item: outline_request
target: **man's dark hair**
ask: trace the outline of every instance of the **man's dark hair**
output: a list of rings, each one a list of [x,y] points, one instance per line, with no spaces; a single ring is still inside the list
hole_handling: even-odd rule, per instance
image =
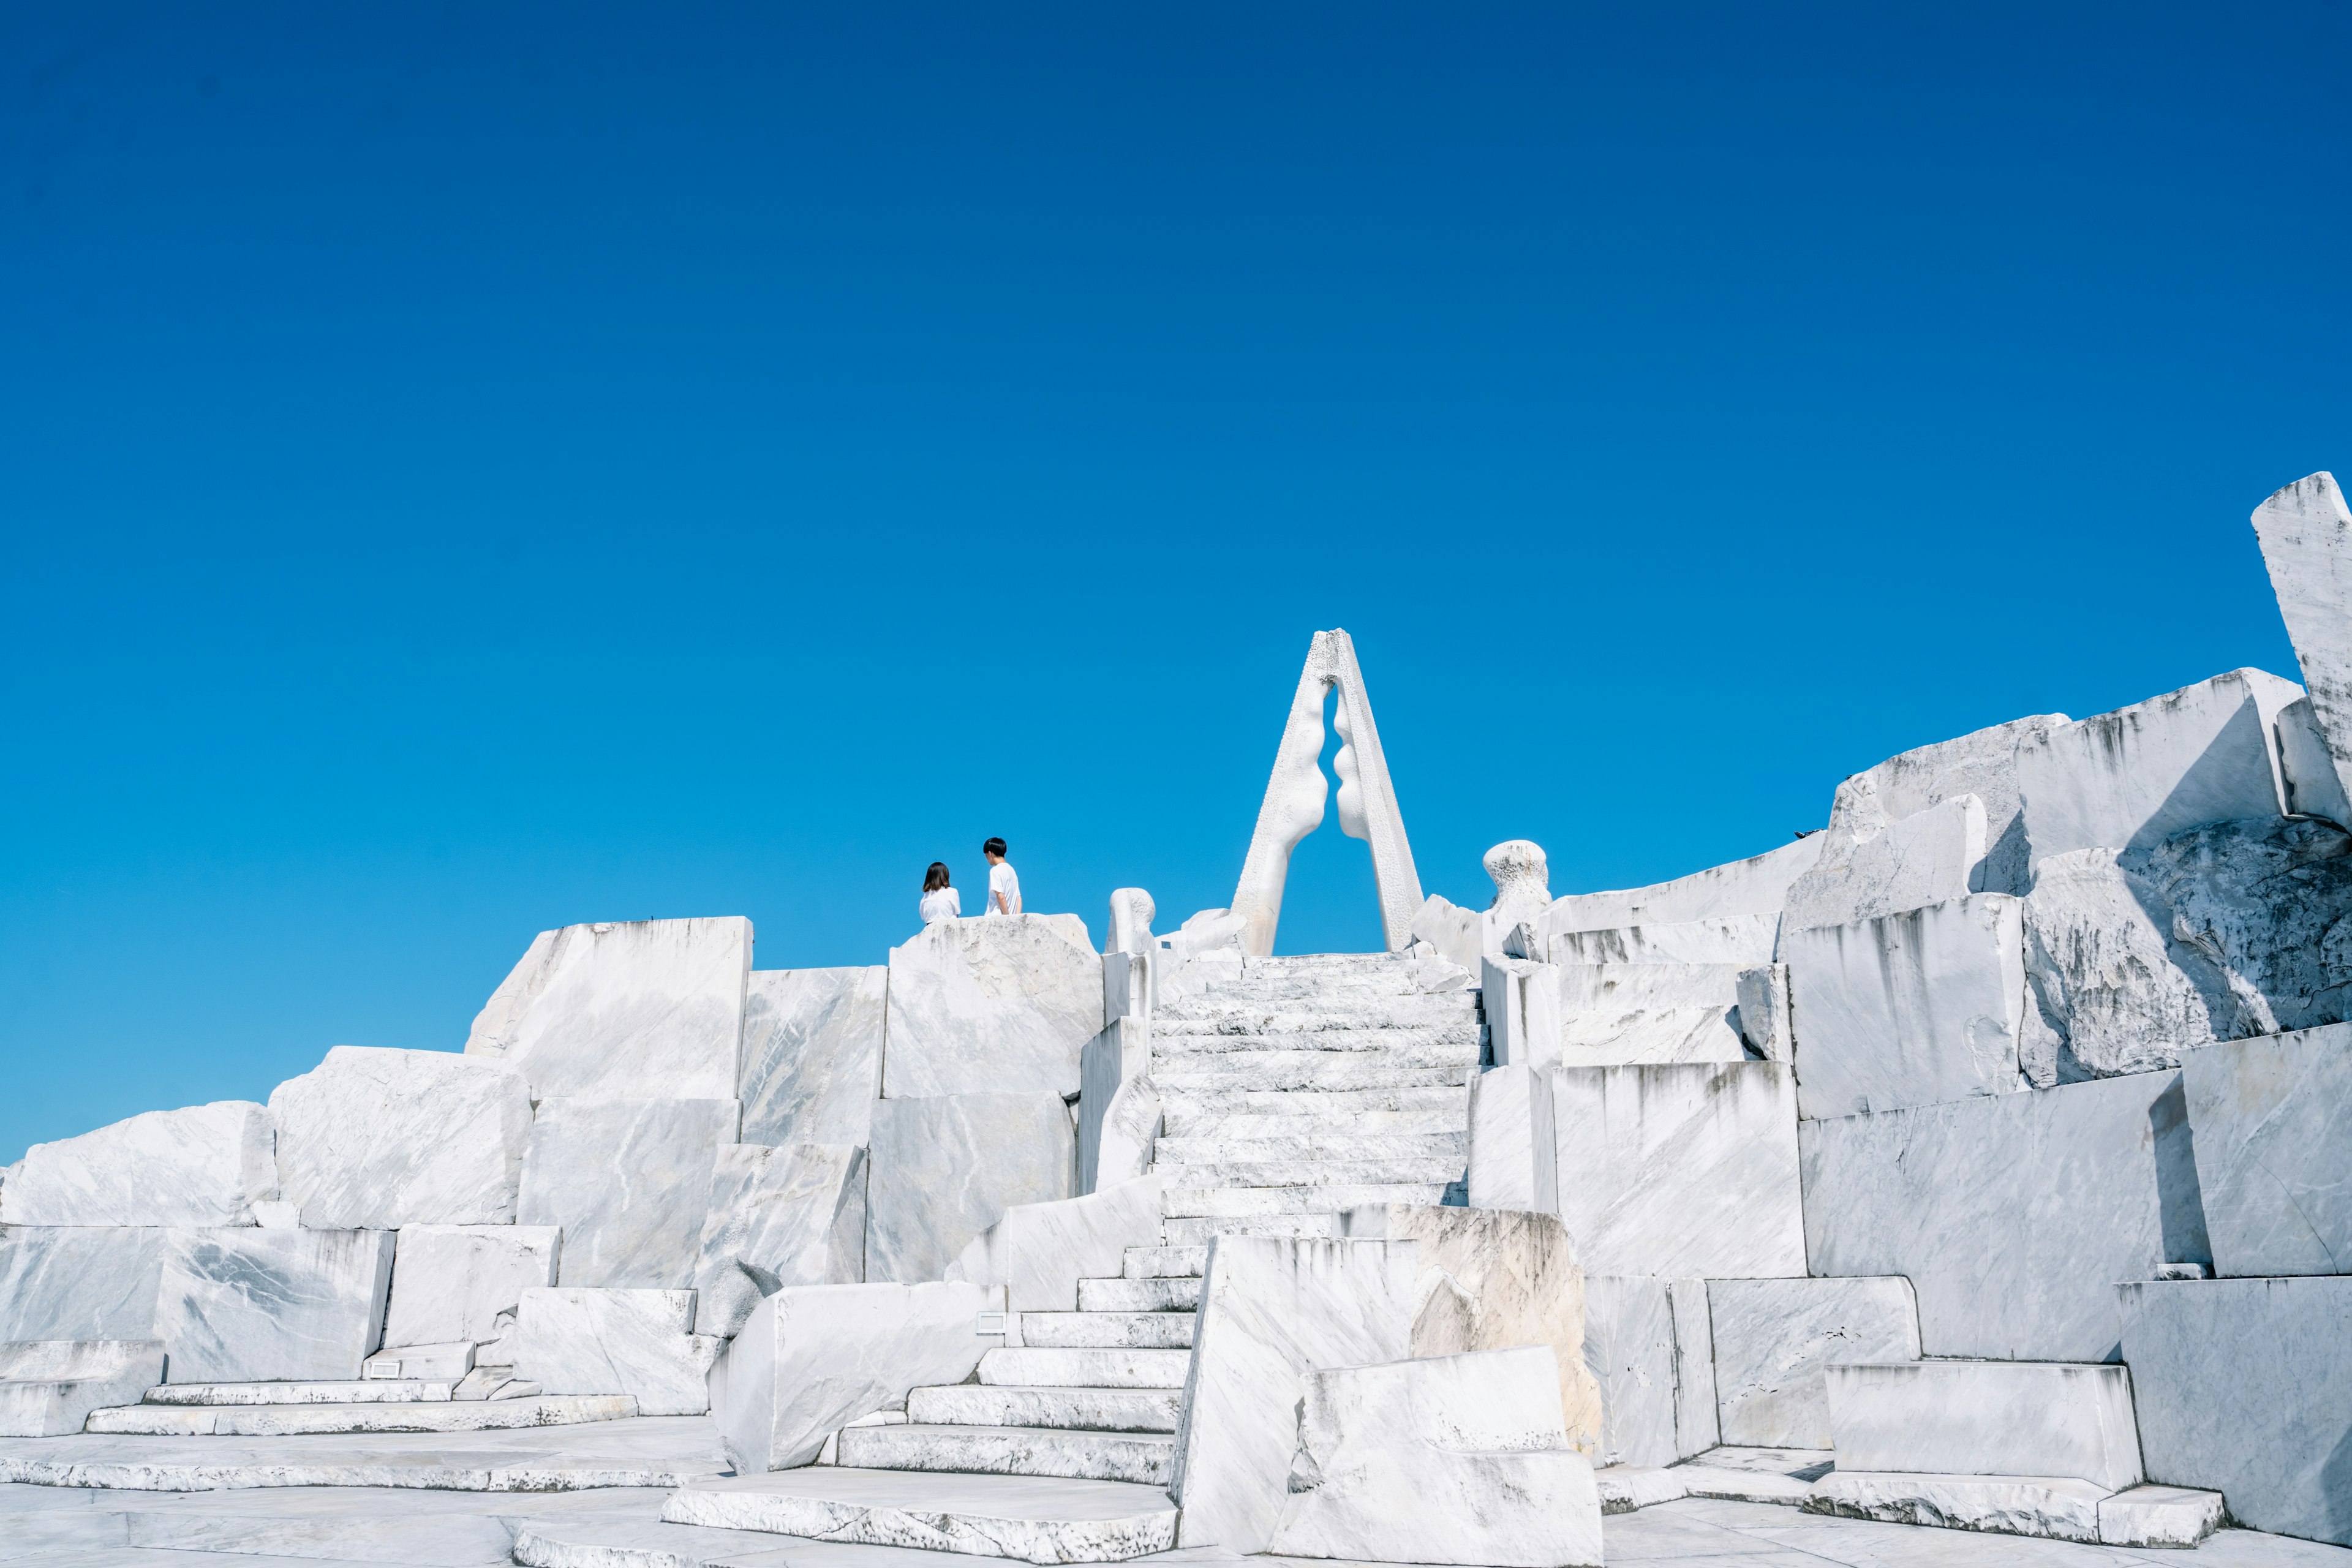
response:
[[[982,846],[983,855],[993,855],[1001,858],[1006,856],[1006,842],[1001,837],[990,837]]]

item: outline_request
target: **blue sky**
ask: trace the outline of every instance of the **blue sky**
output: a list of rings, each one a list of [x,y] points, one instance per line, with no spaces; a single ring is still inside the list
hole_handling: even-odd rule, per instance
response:
[[[9,722],[0,787],[0,1156],[144,1109],[266,1093],[338,1043],[449,1047],[536,930],[576,921],[746,912],[762,968],[876,962],[908,931],[929,859],[977,885],[982,837],[1008,837],[1033,905],[1102,921],[1112,887],[1148,887],[1168,922],[1228,900],[1309,634],[1354,634],[1426,888],[1483,901],[1482,850],[1509,836],[1545,845],[1558,891],[1639,884],[1766,849],[1822,821],[1837,779],[1897,751],[2034,710],[2095,713],[2244,663],[2295,674],[2245,515],[2273,487],[2352,458],[2346,11],[2333,6],[1979,6],[390,7],[76,4],[0,12],[0,668]],[[1376,946],[1369,864],[1330,820],[1294,863],[1284,950]]]

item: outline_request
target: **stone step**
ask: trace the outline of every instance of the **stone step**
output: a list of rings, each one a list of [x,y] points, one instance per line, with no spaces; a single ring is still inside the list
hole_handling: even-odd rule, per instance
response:
[[[1165,1219],[1162,1224],[1163,1240],[1171,1247],[1205,1248],[1209,1239],[1217,1235],[1268,1236],[1288,1238],[1330,1238],[1341,1234],[1337,1215],[1300,1215],[1244,1217],[1188,1217]]]
[[[1408,1110],[1354,1110],[1341,1104],[1280,1104],[1234,1109],[1170,1109],[1167,1099],[1162,1100],[1162,1138],[1273,1137],[1287,1129],[1321,1135],[1400,1135],[1467,1132],[1467,1100],[1458,1090],[1440,1089],[1446,1098],[1442,1103]],[[1304,1091],[1271,1097],[1282,1100],[1344,1101],[1345,1096]]]
[[[1077,1301],[1079,1311],[1150,1312],[1197,1310],[1200,1288],[1198,1278],[1149,1278],[1089,1279],[1077,1281]]]
[[[1361,1005],[1423,995],[1412,976],[1407,973],[1370,974],[1341,978],[1307,979],[1292,976],[1254,977],[1246,975],[1237,980],[1222,980],[1192,996],[1193,1000],[1279,1005]]]
[[[1160,1135],[1154,1143],[1155,1160],[1170,1164],[1217,1164],[1234,1162],[1295,1161],[1356,1161],[1426,1158],[1448,1158],[1459,1165],[1467,1161],[1468,1130],[1411,1133],[1327,1131],[1310,1121],[1300,1125],[1299,1119],[1262,1118],[1275,1126],[1265,1131],[1255,1129],[1211,1137]]]
[[[916,1389],[909,1393],[906,1413],[910,1423],[935,1426],[1043,1427],[1124,1432],[1174,1433],[1182,1394],[1179,1388],[1106,1388],[1029,1387],[965,1384]]]
[[[978,1365],[978,1379],[982,1384],[1003,1386],[1099,1388],[1181,1388],[1192,1358],[1189,1350],[1156,1348],[1000,1347],[983,1352]]]
[[[1162,1194],[1162,1217],[1237,1218],[1299,1215],[1337,1215],[1350,1209],[1386,1204],[1439,1205],[1447,1189],[1444,1184],[1399,1184],[1210,1188],[1170,1188]],[[1081,1282],[1081,1310],[1085,1300]]]
[[[342,1405],[373,1403],[410,1404],[450,1401],[457,1380],[378,1379],[361,1381],[167,1384],[148,1389],[142,1399],[148,1405],[224,1406],[282,1405]]]
[[[1126,1248],[1123,1257],[1123,1278],[1129,1279],[1172,1279],[1199,1280],[1205,1264],[1207,1248],[1204,1245],[1183,1243],[1171,1245]]]
[[[1150,1171],[1168,1176],[1171,1188],[1317,1186],[1394,1184],[1447,1184],[1463,1179],[1465,1166],[1462,1154],[1360,1160],[1239,1160],[1195,1163],[1154,1160]]]
[[[1296,1048],[1295,1041],[1311,1037],[1269,1036],[1229,1038],[1234,1047],[1194,1052],[1163,1052],[1154,1047],[1154,1074],[1190,1074],[1270,1060],[1317,1059],[1339,1067],[1403,1068],[1476,1068],[1481,1051],[1475,1041],[1373,1043],[1343,1050],[1325,1050],[1318,1047]]]
[[[1192,1311],[1109,1312],[1079,1310],[1069,1312],[1029,1311],[1021,1313],[1021,1334],[1024,1346],[1034,1348],[1099,1348],[1188,1349],[1192,1345],[1195,1319]]]
[[[1170,1479],[1175,1438],[1171,1435],[1051,1428],[912,1425],[845,1428],[840,1433],[839,1462],[848,1468],[972,1474],[1041,1476],[1165,1486]]]
[[[229,1405],[135,1405],[92,1411],[84,1429],[93,1434],[173,1436],[278,1436],[380,1433],[457,1433],[577,1425],[636,1417],[636,1400],[629,1395],[541,1395],[537,1397],[499,1401]]]
[[[1384,1003],[1338,1006],[1318,1003],[1290,1006],[1265,1003],[1228,1002],[1208,997],[1181,999],[1167,1005],[1153,1016],[1154,1036],[1228,1033],[1350,1031],[1398,1027],[1474,1025],[1478,1018],[1475,994],[1456,993],[1444,995],[1391,999]]]
[[[1339,1052],[1393,1053],[1408,1049],[1441,1052],[1446,1058],[1462,1051],[1477,1052],[1480,1031],[1474,1024],[1442,1027],[1425,1026],[1306,1031],[1278,1030],[1255,1032],[1186,1030],[1154,1031],[1154,1058],[1171,1061],[1192,1057],[1268,1049],[1305,1049]]]
[[[510,1561],[523,1568],[786,1568],[785,1542],[762,1533],[657,1522],[657,1503],[643,1517],[614,1517],[605,1510],[526,1518],[516,1522]],[[823,1546],[826,1568],[925,1568],[936,1560],[919,1559],[896,1549],[876,1546]]]
[[[1468,1126],[1468,1096],[1465,1084],[1346,1089],[1270,1089],[1249,1088],[1175,1089],[1156,1075],[1165,1127],[1171,1132],[1190,1134],[1195,1122],[1212,1117],[1304,1117],[1318,1120],[1367,1114],[1447,1116],[1445,1126]]]
[[[829,1542],[909,1547],[1052,1563],[1120,1562],[1174,1548],[1177,1511],[1161,1486],[1023,1476],[959,1475],[824,1467],[747,1476],[691,1480],[677,1489],[662,1508],[667,1522],[755,1531]]]
[[[1354,1089],[1465,1086],[1476,1069],[1474,1064],[1444,1067],[1372,1065],[1353,1060],[1347,1055],[1305,1051],[1273,1051],[1239,1054],[1230,1058],[1193,1058],[1180,1063],[1155,1064],[1152,1077],[1164,1091]]]

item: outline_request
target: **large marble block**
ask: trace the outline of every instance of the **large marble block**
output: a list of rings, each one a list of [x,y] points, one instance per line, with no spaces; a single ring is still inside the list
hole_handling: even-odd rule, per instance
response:
[[[2130,1373],[2122,1365],[1913,1360],[1887,1364],[1831,1364],[1824,1371],[1839,1468],[1875,1472],[2077,1478],[2116,1492],[2143,1480]]]
[[[74,1138],[32,1145],[0,1190],[0,1224],[71,1226],[243,1226],[254,1224],[253,1205],[278,1196],[278,1173],[272,1161],[273,1127],[268,1110],[256,1102],[231,1100],[165,1111],[146,1112]]]
[[[2352,1546],[2352,1276],[2126,1283],[2119,1286],[2123,1352],[2131,1373],[2146,1468],[2150,1481],[2221,1491],[2236,1521],[2250,1528]]]
[[[1979,894],[1853,924],[1789,931],[1782,939],[1795,1027],[1795,1068],[1801,1113],[1808,1118],[1842,1116],[2021,1090],[2019,1056],[2026,996],[2021,900],[2005,894]]]
[[[1054,1202],[1016,1205],[971,1242],[947,1271],[945,1279],[1006,1289],[1010,1309],[1015,1311],[1076,1311],[1079,1279],[1120,1276],[1128,1248],[1160,1246],[1161,1236],[1161,1199],[1168,1182],[1164,1174],[1135,1177],[1095,1193]]]
[[[645,1100],[732,1099],[736,1094],[753,931],[745,917],[722,917],[574,925],[541,933],[476,1017],[466,1053],[499,1058],[528,1078],[533,1099],[580,1098]]]
[[[1707,1290],[1721,1441],[1738,1447],[1824,1449],[1833,1446],[1823,1370],[1832,1364],[1917,1360],[1920,1345],[1915,1295],[1906,1279],[1708,1280]]]
[[[1411,921],[1407,932],[1412,938],[1427,943],[1446,960],[1475,973],[1484,953],[1484,924],[1480,910],[1460,907],[1439,896],[1430,895]]]
[[[504,1333],[500,1317],[516,1312],[524,1289],[551,1288],[557,1280],[562,1232],[553,1226],[418,1224],[398,1230],[383,1342],[388,1347],[489,1342]]]
[[[891,1100],[1034,1089],[1075,1095],[1080,1089],[1079,1053],[1104,1024],[1102,963],[1076,916],[1025,914],[1010,918],[983,916],[936,923],[890,952],[883,1093]]]
[[[2020,739],[2016,761],[2026,834],[2035,866],[2050,857],[2087,848],[2138,849],[2205,822],[2278,815],[2283,808],[2271,727],[2276,711],[2301,694],[2292,684],[2253,669],[2239,669],[2146,701]]]
[[[81,1433],[92,1410],[138,1403],[146,1391],[163,1381],[166,1347],[158,1340],[0,1342],[0,1436],[68,1436]]]
[[[1003,1332],[981,1333],[982,1313],[1000,1314],[1005,1306],[1003,1290],[966,1282],[787,1287],[760,1302],[730,1345],[723,1367],[724,1398],[718,1415],[722,1440],[739,1475],[804,1466],[816,1458],[827,1437],[853,1420],[889,1408],[901,1408],[913,1388],[961,1384],[973,1373],[982,1353],[1004,1343]]]
[[[939,1279],[964,1248],[1016,1205],[1053,1202],[1076,1195],[1076,1129],[1059,1092],[1034,1091],[882,1100],[875,1109],[868,1171],[867,1223],[865,1267],[867,1281],[918,1282]]]
[[[1583,1360],[1600,1392],[1603,1421],[1596,1461],[1602,1466],[1667,1467],[1714,1447],[1721,1441],[1706,1281],[1591,1275],[1586,1278]]]
[[[1553,1351],[1539,1345],[1306,1373],[1297,1426],[1297,1450],[1268,1551],[1276,1555],[1529,1568],[1601,1564],[1601,1510],[1589,1460],[1569,1447],[1557,1397]]]
[[[1223,1235],[1213,1240],[1203,1279],[1193,1348],[1179,1421],[1170,1493],[1181,1506],[1180,1545],[1215,1545],[1244,1554],[1265,1550],[1286,1495],[1306,1373],[1315,1369],[1402,1360],[1408,1354],[1418,1261],[1412,1242],[1312,1240]]]
[[[0,1341],[142,1340],[153,1336],[166,1232],[158,1227],[0,1226]]]
[[[1489,957],[1481,960],[1482,1009],[1486,1019],[1490,1055],[1496,1065],[1543,1068],[1558,1064],[1561,1047],[1560,983],[1558,972],[1549,963],[1522,958]]]
[[[1785,907],[1790,886],[1817,861],[1822,847],[1817,834],[1749,858],[1713,868],[1660,884],[1631,889],[1556,897],[1547,911],[1546,928],[1549,934],[1703,921],[1739,915],[1776,915]]]
[[[1550,1072],[1523,1066],[1496,1067],[1471,1078],[1468,1092],[1469,1153],[1467,1173],[1467,1202],[1475,1208],[1556,1213],[1559,1205],[1557,1140],[1552,1113]]]
[[[1568,1446],[1590,1456],[1599,1442],[1602,1416],[1599,1386],[1584,1362],[1584,1280],[1565,1227],[1552,1214],[1431,1205],[1378,1205],[1348,1211],[1342,1221],[1349,1239],[1410,1240],[1418,1245],[1420,1268],[1409,1350],[1415,1358],[1540,1344],[1552,1348]]]
[[[1984,824],[1982,858],[1970,869],[1959,892],[2024,893],[2032,883],[2016,760],[2020,742],[2036,740],[2071,721],[2063,712],[2025,717],[1903,752],[1843,782],[1834,795],[1821,867],[1843,862],[1842,843],[1874,837],[1885,826],[1911,819],[1967,795],[1980,803]],[[1922,898],[1913,905],[1893,904],[1880,913],[1942,900]],[[1799,889],[1791,888],[1791,916],[1803,898]]]
[[[2184,1051],[2235,1032],[2239,1005],[2218,964],[2173,940],[2170,908],[2154,886],[2119,859],[2116,849],[2094,848],[2049,857],[2040,863],[2035,889],[2024,901],[2025,960],[2034,1006],[2048,1028],[2046,1062],[2030,1048],[2021,1066],[2041,1085],[2177,1067]]]
[[[1788,909],[1783,913],[1783,934],[1812,927],[1844,925],[1965,898],[1981,871],[1987,850],[1987,818],[1983,804],[1975,795],[1960,795],[1908,816],[1844,825],[1834,810],[1819,863],[1791,886]]]
[[[394,1249],[394,1233],[379,1230],[291,1230],[237,1227],[166,1231],[153,1332],[168,1345],[170,1382],[181,1383],[356,1380],[364,1361],[380,1344]]]
[[[888,969],[881,965],[862,967],[751,972],[745,1003],[740,1089],[743,1142],[778,1146],[799,1144],[866,1144],[873,1102],[880,1096]]]
[[[1568,1067],[1642,1063],[1745,1060],[1739,1010],[1739,964],[1613,963],[1557,966],[1560,1040],[1558,1060]]]
[[[2185,1053],[2182,1078],[2199,1185],[2216,1274],[2226,1278],[2352,1273],[2352,1025],[2342,1025],[2221,1044]]]
[[[2352,834],[2331,822],[2269,817],[2204,824],[2122,858],[2164,900],[2177,942],[2217,963],[2240,1002],[2234,1037],[2315,1026],[2352,1019]]]
[[[519,1219],[524,1225],[561,1226],[563,1235],[559,1282],[578,1288],[682,1288],[692,1284],[719,1147],[736,1141],[739,1112],[733,1099],[648,1100],[551,1100],[541,1102],[531,1131],[520,1187]]]
[[[694,1283],[698,1291],[698,1331],[724,1338],[732,1335],[762,1298],[783,1287],[856,1283],[862,1280],[866,1209],[866,1151],[852,1145],[769,1146],[748,1144],[722,1144],[717,1151]]]
[[[2164,1262],[2210,1262],[2179,1074],[2157,1073],[1801,1124],[1805,1215],[1811,1268],[1819,1276],[1907,1276],[1917,1293],[1921,1344],[1927,1355],[2082,1362],[2111,1361],[2117,1352],[2113,1283],[2152,1278]]]
[[[2346,796],[2335,761],[2309,696],[2282,708],[2273,724],[2287,812],[2319,816],[2341,825],[2352,825],[2352,799]]]
[[[2273,493],[2252,517],[2280,611],[2284,619],[2320,730],[2336,768],[2340,794],[2352,797],[2352,513],[2334,476],[2322,470]]]
[[[701,1415],[709,1409],[709,1373],[726,1347],[725,1340],[696,1332],[696,1294],[690,1289],[554,1288],[525,1290],[520,1305],[514,1338],[514,1376],[538,1384],[548,1394],[626,1394],[635,1398],[640,1415]]]
[[[1140,1173],[1132,1169],[1133,1151],[1121,1149],[1121,1122],[1131,1122],[1139,1106],[1123,1106],[1121,1118],[1114,1120],[1111,1110],[1124,1098],[1132,1100],[1150,1092],[1143,1083],[1151,1068],[1150,1026],[1144,1016],[1127,1015],[1112,1017],[1081,1051],[1081,1089],[1076,1128],[1079,1190],[1089,1194]],[[1107,1131],[1112,1144],[1113,1160],[1107,1176],[1103,1158]]]
[[[1587,1274],[1738,1278],[1802,1276],[1807,1268],[1798,1174],[1797,1099],[1791,1070],[1776,1062],[1559,1068],[1550,1077],[1559,1210]]]
[[[530,1085],[499,1062],[445,1051],[335,1047],[318,1068],[277,1086],[268,1105],[277,1124],[277,1184],[285,1200],[297,1204],[303,1224],[313,1228],[396,1228],[413,1224],[484,1225],[510,1223],[532,1117]]]
[[[1574,931],[1558,931],[1549,936],[1546,957],[1555,964],[1620,963],[1662,964],[1668,963],[1758,965],[1774,961],[1783,917],[1778,911]]]

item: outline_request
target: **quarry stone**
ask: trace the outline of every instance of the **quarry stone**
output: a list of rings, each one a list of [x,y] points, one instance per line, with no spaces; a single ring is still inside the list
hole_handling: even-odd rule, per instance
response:
[[[1705,1280],[1593,1276],[1586,1278],[1584,1361],[1600,1391],[1603,1426],[1595,1463],[1604,1467],[1664,1468],[1717,1447],[1720,1430]]]
[[[1966,898],[1981,871],[1987,850],[1987,815],[1982,802],[1973,794],[1961,794],[1906,816],[1889,819],[1874,801],[1849,803],[1849,790],[1868,786],[1866,773],[1842,784],[1838,805],[1850,807],[1843,819],[1834,807],[1818,863],[1791,885],[1788,908],[1783,912],[1783,934],[1816,926],[1842,926]]]
[[[410,1225],[397,1233],[383,1342],[392,1348],[465,1341],[478,1344],[502,1336],[501,1315],[511,1319],[526,1289],[551,1287],[557,1280],[561,1233],[558,1227],[513,1225]]]
[[[1024,1312],[1072,1312],[1079,1310],[1078,1281],[1118,1276],[1129,1248],[1158,1246],[1167,1176],[1150,1174],[1131,1178],[1093,1194],[1056,1201],[1015,1205],[971,1241],[947,1271],[945,1279],[1006,1289],[1009,1310]]]
[[[1059,1092],[1034,1091],[883,1100],[876,1105],[869,1163],[865,1270],[867,1282],[936,1280],[971,1241],[1016,1205],[1055,1201],[1076,1195],[1076,1139],[1071,1119]]]
[[[642,1415],[699,1415],[709,1408],[708,1376],[727,1342],[696,1332],[695,1293],[690,1289],[553,1288],[525,1290],[519,1309],[515,1342],[514,1373],[551,1394],[626,1394],[635,1398]]]
[[[137,1340],[153,1337],[166,1233],[161,1227],[80,1227],[0,1226],[0,1342]]]
[[[560,1226],[563,1234],[559,1282],[573,1287],[663,1289],[690,1287],[699,1258],[699,1240],[709,1205],[718,1148],[737,1141],[738,1103],[729,1100],[549,1100],[540,1103],[526,1155],[517,1213],[523,1225]],[[619,1392],[602,1388],[550,1392]]]
[[[1912,1360],[1896,1363],[1829,1365],[1824,1372],[1840,1469],[2081,1479],[2113,1493],[2144,1479],[2129,1371],[2122,1365]]]
[[[746,1143],[718,1146],[695,1276],[699,1332],[730,1337],[761,1298],[786,1285],[805,1286],[859,1282],[863,1277],[866,1221],[866,1151],[847,1144],[775,1147]]]
[[[1555,897],[1545,920],[1549,934],[1716,920],[1730,916],[1777,915],[1786,907],[1789,887],[1818,860],[1822,847],[1815,835],[1754,857],[1644,888]]]
[[[1079,1052],[1103,1026],[1102,963],[1076,916],[1025,914],[1008,918],[980,916],[936,923],[890,952],[883,1094],[892,1100],[1030,1090],[1072,1095],[1080,1089]]]
[[[2185,1053],[2182,1078],[2198,1180],[2216,1275],[2227,1278],[2352,1273],[2352,1025],[2340,1025],[2217,1045]]]
[[[2352,797],[2352,626],[2347,626],[2346,606],[2352,604],[2352,519],[2340,487],[2332,475],[2322,470],[2279,489],[2256,509],[2252,519],[2277,603],[2289,632],[2322,737],[2336,767],[2339,794]]]
[[[1824,1369],[1834,1364],[1917,1360],[1920,1351],[1916,1308],[1910,1282],[1902,1279],[1715,1279],[1706,1282],[1721,1440],[1731,1446],[1822,1450],[1833,1447]]]
[[[396,1228],[414,1224],[487,1225],[510,1223],[532,1117],[530,1087],[522,1078],[493,1061],[441,1051],[345,1047],[332,1047],[320,1068],[280,1084],[270,1095],[269,1110],[277,1124],[277,1188],[310,1228]]]
[[[273,1128],[268,1110],[253,1101],[229,1100],[171,1110],[146,1112],[71,1139],[32,1145],[0,1190],[0,1224],[64,1226],[244,1226],[254,1224],[253,1204],[278,1197],[278,1174],[272,1160]]]
[[[1644,1063],[1746,1060],[1740,1010],[1740,969],[1737,964],[1627,963],[1549,965],[1559,985],[1559,1064],[1571,1067]]]
[[[1470,1154],[1466,1178],[1467,1202],[1475,1208],[1555,1213],[1559,1208],[1557,1142],[1549,1073],[1528,1067],[1496,1067],[1471,1078],[1469,1088]]]
[[[865,1146],[868,1142],[872,1103],[880,1096],[888,970],[884,965],[859,967],[751,972],[747,982],[740,1091],[743,1142],[781,1146],[802,1144]]]
[[[393,1232],[377,1230],[286,1230],[232,1227],[166,1230],[152,1332],[168,1346],[170,1382],[180,1383],[352,1379],[380,1343],[395,1244]]]

